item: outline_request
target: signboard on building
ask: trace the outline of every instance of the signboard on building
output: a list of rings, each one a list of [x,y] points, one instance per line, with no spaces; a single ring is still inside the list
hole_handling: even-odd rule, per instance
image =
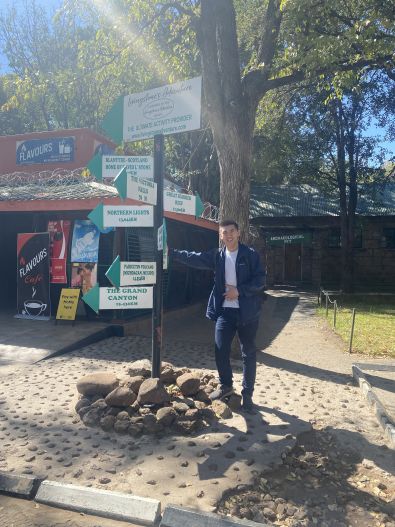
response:
[[[24,141],[16,141],[16,164],[20,165],[45,164],[64,163],[74,162],[75,144],[75,137],[52,137],[54,138],[36,139],[32,139]]]
[[[300,244],[307,245],[311,244],[312,237],[311,232],[301,232],[303,233],[298,233],[276,234],[272,233],[267,235],[266,240],[267,240],[267,244],[272,246],[276,245],[293,244]]]
[[[48,320],[51,314],[50,303],[50,241],[49,232],[43,233],[19,233],[17,239],[17,318],[43,319]]]
[[[121,97],[117,101],[105,117],[102,123],[102,127],[106,134],[118,143],[123,141],[132,142],[152,138],[156,135],[161,134],[166,135],[200,129],[201,123],[201,76],[191,79],[154,89]]]

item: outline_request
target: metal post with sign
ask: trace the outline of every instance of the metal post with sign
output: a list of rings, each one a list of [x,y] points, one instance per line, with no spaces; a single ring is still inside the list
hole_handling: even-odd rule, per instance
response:
[[[161,362],[162,338],[162,321],[163,299],[162,281],[163,269],[163,243],[161,248],[158,243],[158,232],[163,224],[163,190],[164,168],[164,135],[154,135],[154,181],[157,185],[157,204],[154,211],[154,228],[155,248],[154,253],[155,257],[157,274],[156,279],[156,285],[153,286],[153,300],[152,323],[152,369],[151,376],[154,378],[160,378]]]

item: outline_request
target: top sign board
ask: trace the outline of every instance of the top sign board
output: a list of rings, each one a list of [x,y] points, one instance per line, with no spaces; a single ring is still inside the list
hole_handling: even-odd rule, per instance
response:
[[[201,125],[201,76],[192,79],[123,97],[117,100],[102,122],[102,127],[105,132],[118,143],[125,141],[132,142],[152,138],[158,134],[166,135],[199,129]]]

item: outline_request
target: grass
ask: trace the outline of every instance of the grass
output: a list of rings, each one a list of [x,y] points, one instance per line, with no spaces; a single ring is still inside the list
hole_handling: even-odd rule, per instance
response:
[[[395,297],[391,296],[368,296],[353,295],[349,296],[339,296],[330,299],[337,300],[338,307],[336,321],[336,327],[334,331],[341,336],[345,343],[348,351],[349,340],[352,321],[352,308],[356,308],[356,314],[352,352],[364,354],[377,357],[382,356],[390,358],[395,358]],[[330,304],[327,321],[330,326],[333,327],[333,304]],[[323,296],[323,306],[318,308],[319,315],[325,318],[325,299]]]

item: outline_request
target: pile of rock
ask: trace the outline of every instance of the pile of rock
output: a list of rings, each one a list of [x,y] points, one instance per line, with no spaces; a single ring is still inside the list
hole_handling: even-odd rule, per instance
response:
[[[192,371],[186,368],[175,368],[171,363],[162,363],[160,378],[150,378],[151,366],[149,360],[140,360],[131,364],[126,378],[118,379],[113,373],[99,372],[86,375],[77,382],[77,389],[81,396],[75,407],[85,426],[99,426],[104,430],[137,436],[141,434],[160,434],[168,433],[189,434],[210,425],[215,419],[232,417],[232,409],[236,411],[240,408],[240,396],[232,395],[227,404],[222,401],[210,402],[209,395],[217,385],[214,375],[200,371]]]

